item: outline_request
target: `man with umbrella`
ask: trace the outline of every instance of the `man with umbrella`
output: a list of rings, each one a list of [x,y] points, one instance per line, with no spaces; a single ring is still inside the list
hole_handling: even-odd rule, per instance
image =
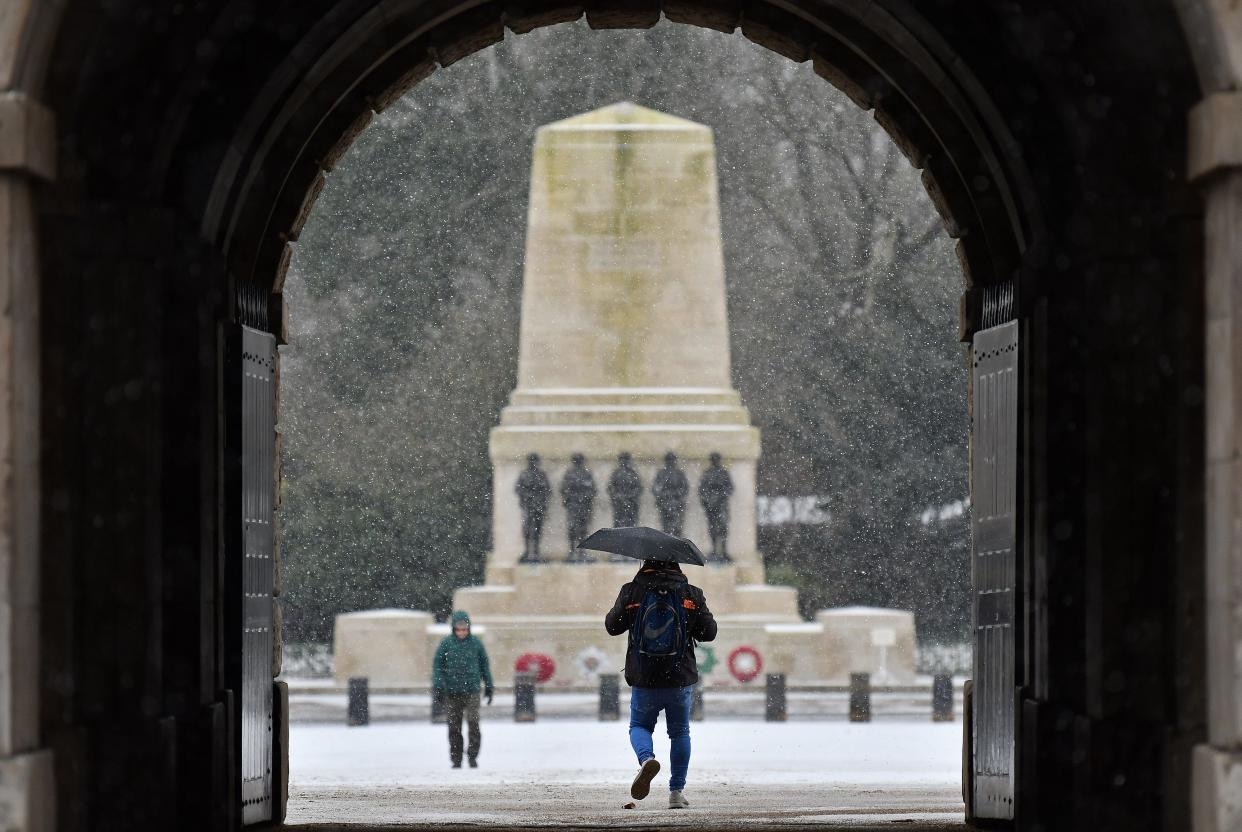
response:
[[[694,648],[696,641],[713,641],[718,628],[701,589],[689,584],[678,563],[704,564],[702,552],[690,541],[644,527],[599,530],[582,542],[582,547],[614,553],[644,561],[634,579],[623,586],[605,620],[605,631],[614,636],[629,631],[624,679],[631,687],[629,738],[640,767],[631,785],[631,795],[636,801],[645,798],[660,767],[653,750],[653,734],[660,711],[664,711],[670,746],[669,808],[681,809],[690,805],[683,794],[691,752],[690,717],[692,691],[699,678]]]

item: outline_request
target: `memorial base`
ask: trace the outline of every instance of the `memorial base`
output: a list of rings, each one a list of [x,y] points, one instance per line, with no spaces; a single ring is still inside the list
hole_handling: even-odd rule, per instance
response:
[[[728,583],[739,574],[734,566],[695,569],[694,583],[703,588],[720,628],[716,640],[698,647],[698,660],[706,688],[762,686],[765,673],[783,673],[791,684],[846,684],[851,673],[868,672],[876,685],[911,684],[914,680],[914,626],[911,612],[861,607],[819,611],[814,622],[803,621],[797,613],[792,587]],[[599,674],[622,672],[627,641],[625,636],[609,637],[602,622],[621,585],[635,573],[632,565],[595,564],[583,565],[548,564],[516,567],[514,584],[463,588],[456,593],[455,606],[472,614],[473,630],[487,648],[495,682],[510,686],[518,660],[530,654],[550,657],[556,670],[541,686],[551,689],[579,689],[597,687]],[[336,655],[337,681],[362,675],[378,687],[423,688],[429,683],[431,657],[438,641],[450,633],[447,624],[434,624],[429,613],[385,610],[337,616]],[[567,608],[561,613],[553,608],[559,597]],[[547,592],[530,592],[542,586]]]

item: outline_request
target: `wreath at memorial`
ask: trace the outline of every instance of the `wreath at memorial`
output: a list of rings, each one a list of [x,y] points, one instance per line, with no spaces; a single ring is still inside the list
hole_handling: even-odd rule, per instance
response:
[[[550,656],[540,653],[525,653],[518,657],[515,663],[515,671],[520,673],[527,672],[535,672],[537,683],[543,683],[552,678],[556,670],[556,663]]]
[[[713,647],[697,644],[696,643],[695,647],[698,670],[702,673],[706,674],[710,674],[719,662],[717,658]]]
[[[590,646],[575,654],[574,661],[580,676],[591,677],[602,672],[606,665],[608,658],[607,654],[597,646]]]
[[[762,659],[758,651],[748,646],[743,646],[735,649],[729,654],[727,664],[730,672],[740,683],[747,683],[758,677],[763,667]]]

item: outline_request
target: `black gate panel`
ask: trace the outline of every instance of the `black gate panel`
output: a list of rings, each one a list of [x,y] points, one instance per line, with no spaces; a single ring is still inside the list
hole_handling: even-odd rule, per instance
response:
[[[973,810],[976,818],[1013,819],[1015,719],[1015,631],[1018,392],[1018,323],[1012,322],[977,332],[972,342],[973,394],[971,458],[974,671],[972,725]]]
[[[248,824],[272,819],[273,722],[272,718],[273,582],[275,443],[275,377],[277,345],[272,334],[241,326],[241,473],[242,572],[241,762],[243,821]]]

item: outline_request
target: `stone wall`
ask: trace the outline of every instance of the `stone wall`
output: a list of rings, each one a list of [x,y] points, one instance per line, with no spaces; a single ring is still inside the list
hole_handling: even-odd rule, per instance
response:
[[[1206,205],[1204,252],[1205,263],[1206,461],[1205,529],[1207,741],[1194,749],[1194,827],[1197,832],[1219,832],[1242,829],[1242,539],[1242,398],[1239,394],[1242,375],[1242,10],[1237,4],[1220,3],[1188,4],[1182,14],[1189,38],[1198,45],[1197,63],[1207,96],[1189,114],[1188,172],[1201,189]]]
[[[33,205],[35,188],[56,176],[56,138],[54,114],[40,101],[39,72],[61,10],[33,0],[16,0],[0,16],[0,784],[0,816],[8,827],[36,832],[49,832],[57,826],[53,755],[41,730],[40,631],[44,600],[41,587],[40,418],[42,395],[40,372],[40,328],[38,226]]]

